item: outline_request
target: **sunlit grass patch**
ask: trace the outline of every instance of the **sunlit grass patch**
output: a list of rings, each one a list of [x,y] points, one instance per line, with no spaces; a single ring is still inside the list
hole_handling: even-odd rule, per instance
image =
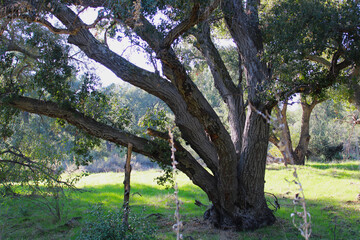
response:
[[[83,224],[90,219],[89,213],[94,205],[101,204],[106,210],[113,211],[122,207],[124,190],[123,184],[124,173],[107,173],[91,174],[80,181],[76,186],[82,191],[74,193],[67,203],[67,217],[59,223],[52,222],[45,208],[33,205],[31,201],[25,197],[5,198],[0,199],[0,236],[4,239],[76,239],[81,230]],[[358,167],[358,161],[329,164],[309,163],[305,166],[297,166],[297,171],[305,193],[307,207],[312,216],[312,224],[313,234],[311,239],[344,239],[357,239],[360,234],[360,202],[355,199],[356,195],[360,192],[360,177]],[[186,176],[181,173],[177,176],[181,204],[180,215],[185,224],[182,230],[184,236],[191,236],[195,239],[298,239],[302,239],[297,229],[292,225],[290,215],[294,211],[293,199],[298,190],[298,186],[290,181],[293,180],[293,168],[277,164],[267,165],[265,191],[276,195],[281,206],[275,213],[278,220],[274,225],[251,232],[239,233],[214,229],[201,219],[206,207],[199,207],[194,204],[196,199],[206,205],[210,204],[205,193],[191,182]],[[145,218],[147,222],[157,227],[156,239],[175,239],[171,227],[175,222],[174,217],[175,205],[173,189],[167,189],[156,184],[155,178],[162,173],[158,170],[150,170],[148,171],[133,171],[131,177],[131,194],[130,199],[131,213]],[[80,217],[79,226],[65,227],[66,222],[75,217]]]

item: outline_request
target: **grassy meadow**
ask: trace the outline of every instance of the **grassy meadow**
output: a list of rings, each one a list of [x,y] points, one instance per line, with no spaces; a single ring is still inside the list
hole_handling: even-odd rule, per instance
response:
[[[46,206],[27,196],[5,197],[0,198],[0,240],[7,239],[77,239],[82,229],[91,219],[90,213],[93,206],[101,204],[104,209],[113,211],[123,205],[123,185],[124,173],[102,173],[100,174],[92,174],[80,180],[76,186],[81,190],[72,194],[70,198],[60,200],[64,204],[62,221],[56,222]],[[360,239],[360,202],[355,198],[360,192],[360,162],[356,161],[324,164],[320,163],[309,163],[305,166],[297,167],[297,172],[305,194],[307,208],[311,215],[312,234],[311,239]],[[293,168],[277,164],[267,165],[266,180],[266,191],[277,196],[280,207],[275,213],[278,220],[274,225],[251,232],[243,232],[221,231],[213,228],[203,221],[202,216],[207,207],[194,205],[194,201],[199,199],[205,206],[209,204],[206,195],[181,173],[177,177],[180,199],[182,203],[180,213],[184,226],[182,230],[184,237],[190,236],[194,239],[302,239],[299,231],[293,226],[290,215],[294,210],[293,199],[300,187],[293,182]],[[133,171],[131,177],[131,195],[130,199],[131,213],[145,219],[146,224],[156,227],[156,239],[175,239],[175,235],[172,231],[172,226],[175,222],[174,217],[175,204],[173,190],[167,190],[155,183],[154,178],[161,174],[158,169],[147,171]],[[271,194],[268,200],[272,200]]]

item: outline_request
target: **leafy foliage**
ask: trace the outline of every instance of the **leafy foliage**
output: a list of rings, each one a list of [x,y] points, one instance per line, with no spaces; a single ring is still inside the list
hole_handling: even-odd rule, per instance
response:
[[[309,146],[312,150],[314,155],[313,159],[316,160],[316,155],[318,156],[318,160],[334,160],[331,158],[335,158],[339,159],[349,157],[356,157],[358,141],[358,128],[353,126],[351,122],[352,113],[351,109],[347,108],[344,102],[334,102],[333,100],[329,100],[315,108],[311,120],[311,133],[312,139]],[[339,150],[331,154],[337,146]],[[342,151],[342,155],[338,154]]]
[[[43,118],[25,113],[24,114],[13,117],[11,122],[5,125],[1,124],[1,128],[7,130],[12,133],[2,137],[0,144],[0,184],[9,189],[19,184],[27,189],[31,193],[42,192],[43,185],[49,188],[58,188],[56,184],[68,186],[72,186],[74,179],[63,180],[61,177],[64,169],[63,164],[72,160],[80,162],[87,161],[87,153],[78,152],[74,149],[75,143],[71,141],[71,130],[74,131],[74,128],[63,129],[55,120],[43,117]],[[78,149],[82,147],[81,145],[75,147]]]
[[[104,210],[101,205],[96,205],[90,210],[90,214],[93,219],[89,220],[85,223],[85,227],[82,229],[81,233],[77,239],[82,240],[105,240],[109,239],[118,240],[122,239],[127,240],[149,239],[154,239],[155,229],[147,222],[139,217],[135,216],[129,216],[129,226],[127,226],[122,223],[123,217],[123,213],[120,209],[109,211]]]
[[[360,40],[358,33],[359,19],[360,10],[355,1],[341,1],[283,0],[281,1],[268,1],[268,3],[263,9],[263,13],[261,17],[265,43],[265,52],[263,57],[271,64],[273,75],[276,80],[275,87],[276,91],[290,90],[295,86],[315,86],[319,89],[328,87],[328,82],[326,79],[328,69],[334,60],[337,64],[344,60],[356,63],[360,60],[358,52],[359,52]],[[340,74],[337,80],[339,82],[343,82],[345,78]],[[336,58],[341,55],[340,59]]]

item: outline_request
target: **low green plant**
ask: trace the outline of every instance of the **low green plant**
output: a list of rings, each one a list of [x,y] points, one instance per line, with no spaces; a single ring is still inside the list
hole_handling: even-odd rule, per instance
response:
[[[130,215],[129,218],[128,225],[122,223],[123,213],[121,209],[119,209],[108,211],[103,208],[101,204],[97,204],[92,207],[89,213],[90,213],[91,219],[85,222],[84,226],[77,240],[134,240],[140,240],[155,239],[155,229],[147,223],[144,219],[134,215]]]

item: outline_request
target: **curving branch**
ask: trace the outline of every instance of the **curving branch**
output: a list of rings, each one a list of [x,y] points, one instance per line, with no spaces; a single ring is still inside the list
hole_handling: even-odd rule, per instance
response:
[[[142,16],[138,20],[137,25],[134,19],[127,21],[119,17],[119,21],[132,28],[136,34],[148,43],[162,63],[164,73],[169,79],[163,78],[157,74],[140,68],[136,66],[109,49],[106,45],[96,40],[75,12],[64,3],[56,1],[51,1],[52,7],[45,9],[59,19],[65,27],[71,31],[79,29],[75,34],[69,35],[68,42],[80,48],[88,57],[105,66],[121,79],[148,92],[164,101],[176,115],[175,122],[181,131],[183,139],[188,143],[204,161],[211,171],[216,174],[220,165],[222,178],[221,183],[225,188],[230,201],[234,201],[236,193],[232,189],[237,186],[236,177],[236,153],[230,136],[219,117],[190,78],[185,69],[171,48],[167,49],[159,47],[164,38],[162,34]],[[162,160],[163,153],[159,149],[155,153],[146,151],[142,146],[156,146],[153,142],[130,135],[116,131],[119,136],[113,137],[114,129],[105,127],[104,131],[97,132],[78,122],[76,126],[90,132],[96,136],[111,141],[120,141],[120,145],[126,144],[131,141],[134,146],[134,151]],[[179,154],[177,158],[181,164],[177,167],[186,173],[194,182],[200,179],[200,175],[205,178],[213,179],[210,174],[188,156]],[[212,180],[208,180],[213,182],[201,188],[215,188],[218,184]],[[37,1],[27,0],[35,5]],[[48,111],[44,111],[43,115],[48,115]],[[234,163],[227,166],[228,161]],[[37,8],[43,9],[41,5]],[[67,122],[74,120],[70,118]],[[52,8],[56,10],[51,12]],[[106,136],[103,134],[111,134]]]
[[[117,129],[97,121],[73,109],[63,108],[54,102],[38,100],[26,97],[17,96],[9,98],[7,94],[2,94],[0,97],[0,106],[10,106],[26,112],[38,114],[54,118],[59,118],[95,137],[103,139],[126,147],[129,143],[133,144],[133,151],[141,154],[153,159],[166,165],[171,165],[171,160],[168,154],[170,151],[170,147],[164,147],[152,141],[137,136],[125,131]],[[177,167],[182,171],[196,184],[207,189],[211,195],[216,194],[215,186],[216,186],[215,178],[194,159],[189,152],[182,148],[181,151],[178,151],[176,157],[179,163]],[[203,181],[203,179],[207,179],[207,181]],[[216,195],[214,195],[214,199],[216,199]]]
[[[33,22],[38,23],[47,28],[53,33],[56,34],[64,34],[68,35],[72,34],[76,34],[76,32],[80,30],[80,28],[72,30],[66,29],[57,28],[53,26],[50,22],[45,19],[41,18],[37,16],[31,16],[24,14],[23,14],[18,17],[30,23],[31,22]]]
[[[319,63],[327,67],[328,68],[332,67],[331,66],[331,62],[321,57],[314,55],[307,55],[305,58],[309,60],[314,62]]]
[[[229,202],[234,201],[236,193],[232,189],[237,186],[236,175],[236,151],[230,135],[222,123],[219,117],[200,91],[188,75],[185,68],[171,48],[162,47],[163,35],[150,23],[142,16],[136,20],[134,18],[126,19],[121,19],[121,16],[117,16],[121,22],[128,26],[154,50],[162,64],[164,74],[170,81],[170,82],[160,78],[157,74],[146,74],[146,77],[141,77],[139,73],[144,71],[132,72],[130,68],[114,69],[113,66],[125,61],[112,53],[94,40],[92,35],[87,31],[83,29],[76,34],[69,37],[69,42],[76,45],[84,51],[89,57],[106,66],[120,77],[136,86],[141,86],[146,91],[164,100],[173,111],[176,117],[176,123],[183,135],[182,136],[200,156],[211,170],[215,173],[221,168],[220,173],[220,181],[228,197]],[[73,17],[74,13],[65,6],[58,6],[56,15],[65,26],[71,26],[77,19]],[[154,82],[162,82],[154,88]],[[134,73],[132,77],[127,76],[130,72]],[[134,76],[137,81],[135,85]],[[197,130],[194,132],[194,125]],[[182,111],[178,111],[180,106]],[[169,93],[172,93],[169,99]],[[196,139],[202,139],[198,142]],[[162,91],[166,87],[166,91]]]
[[[205,22],[199,25],[198,31],[193,34],[196,38],[198,44],[195,45],[205,58],[214,78],[215,85],[224,101],[226,102],[226,98],[228,95],[241,94],[241,89],[236,86],[233,82],[227,69],[217,49],[211,39],[210,31],[210,27],[208,22]]]
[[[280,144],[279,146],[280,141],[273,132],[271,134],[270,132],[269,141],[270,142],[276,146],[278,148],[280,148]]]
[[[0,36],[0,42],[3,43],[7,40],[7,41],[9,41],[6,48],[5,47],[5,51],[14,51],[19,52],[35,60],[39,58],[40,56],[37,55],[30,52],[14,43],[12,40],[8,40],[9,39],[4,40],[2,36]]]
[[[117,76],[123,80],[135,86],[140,88],[164,101],[170,108],[176,116],[175,122],[182,132],[182,136],[200,156],[211,170],[216,171],[218,163],[216,150],[213,145],[209,140],[200,121],[192,116],[186,103],[181,95],[174,85],[166,79],[163,78],[156,73],[151,72],[138,67],[128,61],[111,50],[105,45],[96,40],[89,30],[83,29],[75,35],[71,35],[68,39],[69,43],[76,45],[90,58],[101,64],[109,69]],[[79,26],[83,23],[77,17],[75,13],[65,6],[61,5],[57,7],[57,17],[62,21],[65,26],[70,26],[74,24]],[[141,37],[146,38],[152,34],[156,37],[158,31],[147,33],[141,32],[144,27],[150,27],[151,24],[141,18],[140,19],[144,24],[136,28],[136,31],[140,31]],[[156,42],[154,38],[149,42]]]
[[[241,85],[237,86],[234,83],[222,59],[220,54],[211,39],[210,31],[210,27],[208,22],[204,22],[199,25],[199,29],[194,34],[197,40],[196,46],[200,51],[205,58],[210,69],[213,77],[215,86],[220,94],[222,98],[227,105],[229,109],[229,113],[228,117],[230,128],[232,140],[235,146],[236,152],[239,154],[241,150],[241,138],[245,122],[245,106],[243,98],[243,91]]]

